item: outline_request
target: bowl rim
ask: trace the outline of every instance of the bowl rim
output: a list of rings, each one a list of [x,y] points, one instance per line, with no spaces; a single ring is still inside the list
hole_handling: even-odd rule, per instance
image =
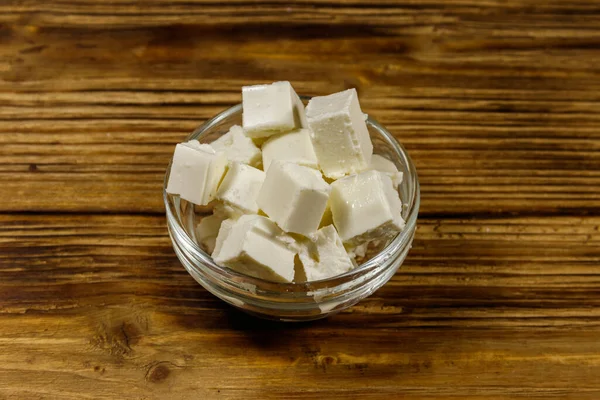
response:
[[[186,243],[206,266],[218,273],[227,277],[236,277],[245,283],[254,285],[258,288],[264,285],[275,285],[280,286],[284,292],[297,292],[299,288],[306,288],[307,284],[329,287],[337,286],[339,281],[368,270],[386,266],[386,260],[393,254],[400,250],[408,243],[415,230],[420,204],[420,185],[415,165],[404,147],[386,128],[373,118],[367,115],[366,121],[367,125],[372,125],[381,135],[385,142],[393,148],[409,172],[414,189],[408,207],[408,212],[404,229],[400,232],[378,253],[370,259],[349,271],[326,279],[304,282],[275,282],[243,274],[228,268],[224,268],[215,263],[210,255],[201,248],[188,234],[171,210],[169,204],[169,195],[166,190],[172,162],[172,156],[166,169],[163,181],[163,199],[166,210],[167,220],[172,221],[177,221],[173,226]],[[232,115],[242,110],[242,102],[220,112],[202,124],[189,134],[185,141],[194,140],[205,132]],[[311,100],[306,96],[299,96],[304,100]],[[331,286],[326,285],[331,282],[335,284]],[[405,208],[407,204],[403,201],[402,204]]]

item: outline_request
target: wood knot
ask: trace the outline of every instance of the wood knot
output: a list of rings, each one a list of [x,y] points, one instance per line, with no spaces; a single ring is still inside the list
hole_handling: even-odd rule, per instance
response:
[[[155,383],[157,383],[163,381],[169,376],[170,372],[169,368],[165,365],[161,364],[152,369],[148,376],[148,381]]]
[[[97,365],[95,366],[94,367],[94,371],[100,373],[100,374],[104,374],[106,370],[105,368]]]
[[[171,368],[170,370],[169,365],[173,367],[179,367],[171,362],[165,361],[159,361],[150,364],[147,368],[147,371],[145,377],[146,381],[154,383],[158,383],[162,382],[168,378],[171,373]]]
[[[134,347],[138,344],[147,328],[147,323],[134,318],[127,321],[109,314],[97,327],[97,333],[90,341],[93,346],[104,350],[114,356],[121,357],[130,356],[133,352]]]

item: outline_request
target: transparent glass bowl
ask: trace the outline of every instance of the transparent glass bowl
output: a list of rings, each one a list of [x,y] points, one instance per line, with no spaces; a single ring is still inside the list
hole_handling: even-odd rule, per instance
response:
[[[400,171],[404,172],[404,178],[399,190],[403,205],[402,215],[406,222],[406,228],[390,241],[371,251],[367,256],[368,260],[349,272],[329,279],[304,283],[276,283],[248,276],[217,265],[195,240],[195,227],[204,215],[210,215],[210,208],[196,206],[165,191],[171,167],[170,163],[167,169],[163,189],[163,194],[169,232],[175,252],[185,268],[196,281],[213,294],[228,303],[246,312],[263,318],[284,321],[306,321],[322,318],[350,307],[377,290],[393,276],[405,259],[413,241],[420,201],[419,183],[416,170],[406,151],[386,129],[373,119],[367,118],[367,125],[374,147],[374,153],[382,155],[394,162]],[[186,140],[196,139],[203,143],[209,143],[227,132],[232,125],[242,125],[242,105],[238,104],[222,112],[195,130]]]

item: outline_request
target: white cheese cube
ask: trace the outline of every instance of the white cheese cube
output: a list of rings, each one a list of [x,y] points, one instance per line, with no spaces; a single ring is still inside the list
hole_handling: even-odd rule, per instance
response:
[[[188,142],[178,144],[175,149],[169,179],[166,190],[168,194],[178,195],[183,199],[198,205],[206,205],[214,198],[219,184],[227,166],[227,159],[224,153],[216,152],[209,144],[200,144],[196,139]]]
[[[304,107],[301,101],[289,82],[283,81],[273,83],[269,85],[264,85],[246,86],[242,88],[243,117],[243,127],[249,137],[254,138],[267,137],[279,133],[289,131],[294,129],[307,127]]]
[[[230,162],[238,162],[257,167],[260,165],[261,159],[261,151],[248,136],[246,136],[242,128],[237,125],[233,125],[227,133],[211,143],[211,146],[217,151],[224,152]]]
[[[282,232],[275,224],[266,217],[255,215],[243,215],[231,227],[229,231],[223,230],[224,237],[218,251],[213,257],[215,262],[219,265],[227,267],[244,274],[276,282],[291,282],[294,277],[294,263],[295,253],[276,238]]]
[[[342,240],[349,244],[359,244],[366,241],[383,237],[388,237],[402,230],[405,224],[401,216],[402,206],[398,193],[395,189],[389,176],[379,171],[366,171],[361,173],[338,180],[331,184],[330,204],[334,223]]]
[[[214,249],[211,255],[214,261],[218,258],[224,242],[227,237],[228,237],[230,233],[232,228],[236,221],[233,219],[225,219],[221,224],[216,239]],[[220,218],[219,216],[216,217]]]
[[[392,180],[393,184],[396,188],[401,184],[403,177],[403,173],[398,171],[397,167],[393,162],[386,158],[382,156],[377,154],[373,154],[370,165],[368,169],[370,170],[374,170],[386,173]]]
[[[333,179],[337,179],[346,175],[366,170],[370,163],[373,150],[373,147],[355,89],[350,89],[341,92],[326,96],[312,98],[306,108],[307,119],[312,132],[313,143],[320,167],[326,177]]]
[[[256,201],[260,189],[265,178],[265,173],[259,169],[237,162],[233,162],[230,166],[222,182],[219,187],[216,198],[223,201],[226,204],[246,214],[254,214],[258,213],[259,208]]]
[[[273,136],[268,139],[262,146],[262,151],[263,169],[267,171],[272,161],[277,160],[290,162],[313,168],[318,169],[318,163],[310,135],[310,132],[307,128],[298,130]]]
[[[210,215],[202,218],[202,219],[196,228],[196,238],[199,244],[210,254],[214,251],[216,240],[223,218],[217,215]]]
[[[287,162],[274,161],[270,166],[258,197],[257,203],[262,210],[285,231],[309,236],[317,231],[327,205],[330,189],[329,185],[325,182],[319,172],[310,168]]]
[[[222,202],[218,202],[214,207],[213,213],[221,218],[226,219],[230,219],[237,220],[241,216],[247,214],[238,208]]]
[[[313,281],[325,279],[342,274],[353,269],[354,265],[349,257],[337,232],[332,224],[318,230],[313,243],[305,239],[303,248],[299,253],[299,257],[302,264],[307,281]]]

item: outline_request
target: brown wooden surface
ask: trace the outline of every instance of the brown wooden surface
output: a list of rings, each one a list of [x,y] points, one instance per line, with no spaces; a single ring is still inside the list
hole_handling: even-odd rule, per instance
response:
[[[128,0],[2,0],[0,8],[0,399],[81,399],[416,398],[600,398],[600,5],[597,1],[457,0],[300,1]],[[357,86],[364,110],[389,127],[406,146],[418,167],[422,187],[422,210],[414,246],[402,270],[381,290],[348,311],[317,323],[286,325],[264,322],[235,311],[202,289],[178,264],[167,235],[161,195],[162,176],[175,144],[204,120],[240,100],[240,85],[290,79],[300,94],[315,95]]]

